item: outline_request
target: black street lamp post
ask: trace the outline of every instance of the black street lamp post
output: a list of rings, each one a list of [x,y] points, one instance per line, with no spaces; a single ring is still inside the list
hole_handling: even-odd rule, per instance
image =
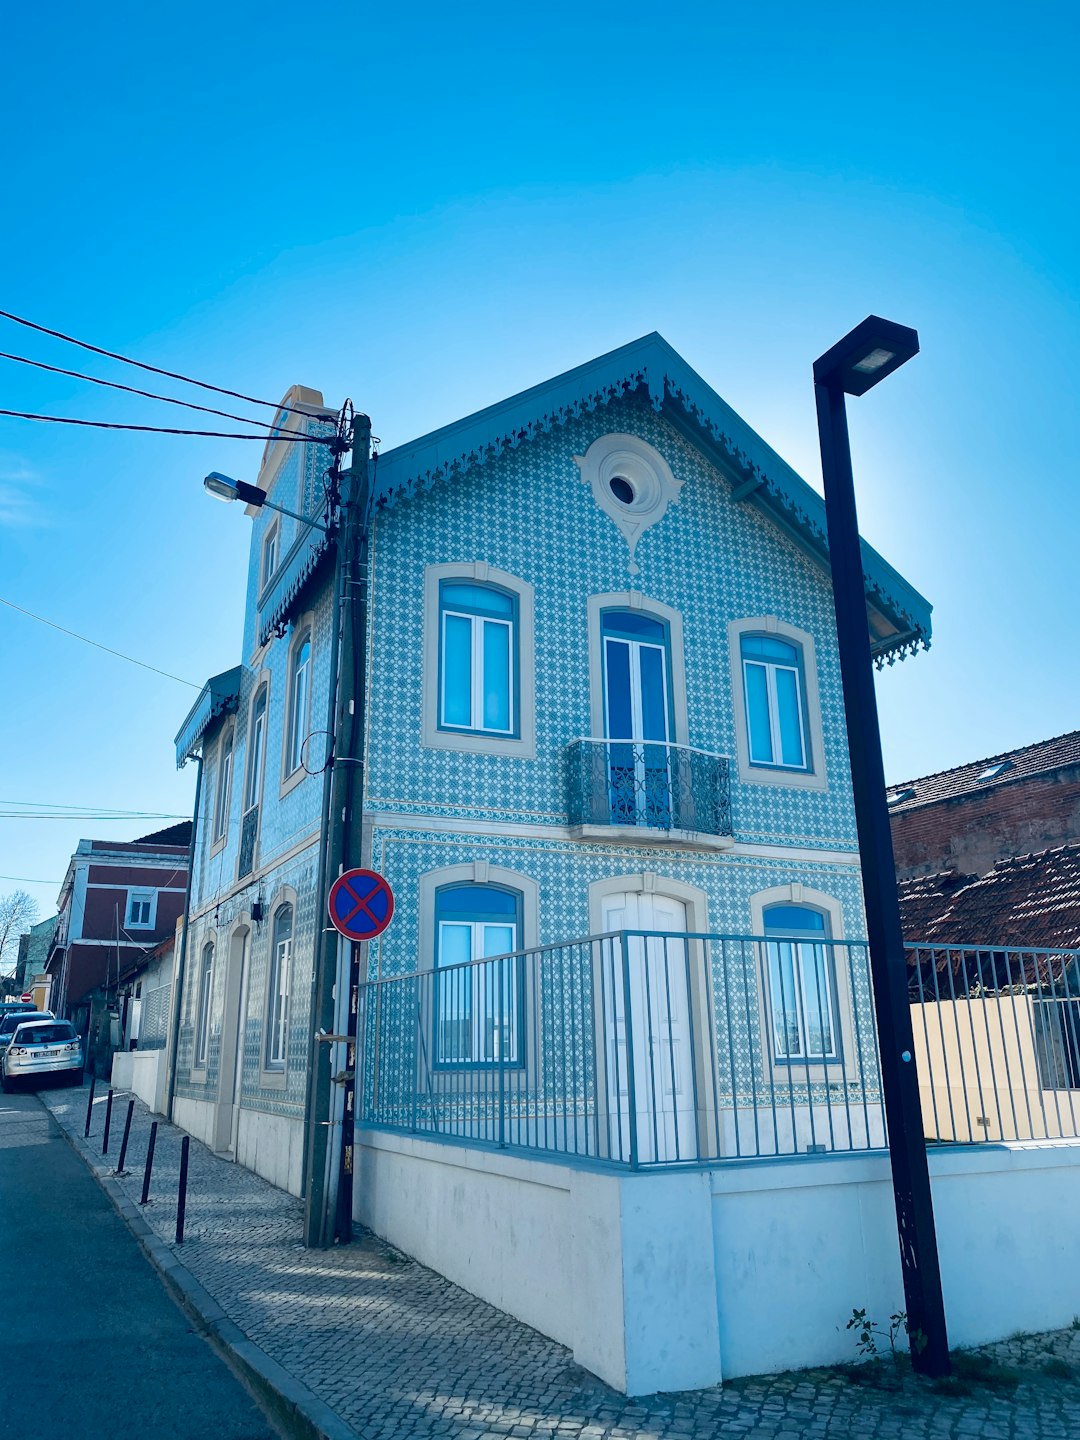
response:
[[[861,395],[919,352],[917,331],[871,315],[814,363],[814,373],[835,611],[859,845],[886,1120],[913,1368],[934,1377],[949,1373],[949,1356],[930,1183],[917,1077],[905,955],[884,775],[844,394]]]

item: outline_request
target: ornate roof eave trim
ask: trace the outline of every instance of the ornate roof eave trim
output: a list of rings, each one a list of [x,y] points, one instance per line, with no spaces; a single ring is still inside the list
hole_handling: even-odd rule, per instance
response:
[[[479,412],[381,455],[373,479],[375,504],[382,509],[445,480],[451,480],[544,433],[625,396],[641,393],[714,462],[732,485],[734,498],[759,505],[825,569],[829,563],[824,500],[655,332],[629,344]],[[930,645],[932,606],[864,540],[862,550],[872,651],[878,664],[891,663]]]
[[[296,609],[299,597],[319,566],[323,556],[332,551],[332,539],[324,531],[304,526],[280,567],[277,575],[262,598],[258,618],[258,642],[261,647],[274,635],[282,633]]]
[[[226,713],[235,713],[239,700],[242,665],[208,679],[175,738],[177,769],[181,768],[191,758],[203,735],[213,721]]]

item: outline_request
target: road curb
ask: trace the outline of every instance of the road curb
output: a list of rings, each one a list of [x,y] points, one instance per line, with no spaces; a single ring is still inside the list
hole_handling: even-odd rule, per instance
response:
[[[349,1426],[319,1397],[257,1345],[231,1319],[185,1264],[174,1246],[162,1240],[115,1179],[113,1168],[100,1164],[101,1159],[83,1137],[68,1130],[48,1104],[41,1102],[52,1123],[73,1149],[79,1154],[155,1269],[172,1298],[251,1389],[271,1418],[297,1440],[357,1440],[363,1433]]]

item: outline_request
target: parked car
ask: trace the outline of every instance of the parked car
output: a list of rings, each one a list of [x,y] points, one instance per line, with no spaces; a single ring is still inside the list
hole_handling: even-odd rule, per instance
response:
[[[9,1000],[0,1002],[0,1019],[12,1013],[34,1012],[37,1008],[33,1000]]]
[[[66,1075],[71,1083],[82,1084],[84,1059],[81,1040],[69,1021],[44,1018],[20,1022],[0,1056],[0,1083],[7,1092],[20,1080],[32,1081],[48,1075]]]
[[[4,1050],[10,1042],[19,1025],[25,1022],[56,1019],[54,1013],[47,1010],[39,1011],[32,1005],[24,1009],[11,1011],[0,1017],[0,1060]]]

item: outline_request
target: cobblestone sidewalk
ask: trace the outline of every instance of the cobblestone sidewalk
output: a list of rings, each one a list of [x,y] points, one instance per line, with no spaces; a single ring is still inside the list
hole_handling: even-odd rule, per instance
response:
[[[175,1254],[241,1333],[324,1403],[362,1440],[406,1440],[413,1436],[476,1440],[483,1436],[552,1437],[556,1440],[606,1440],[610,1437],[743,1437],[764,1440],[843,1436],[848,1440],[913,1440],[917,1437],[1031,1437],[1080,1440],[1080,1329],[1017,1339],[981,1351],[968,1370],[983,1366],[985,1374],[933,1384],[907,1374],[902,1381],[821,1369],[731,1382],[712,1390],[627,1399],[575,1365],[569,1351],[369,1237],[333,1252],[308,1252],[300,1245],[301,1203],[192,1140],[185,1243]],[[181,1132],[160,1120],[150,1203],[142,1213],[160,1241],[173,1246]],[[117,1183],[129,1201],[138,1202],[151,1117],[137,1100],[125,1174]],[[46,1090],[40,1097],[63,1128],[81,1141],[88,1091]],[[110,1158],[115,1166],[128,1097],[115,1096]],[[95,1101],[90,1146],[101,1156],[104,1097]]]

